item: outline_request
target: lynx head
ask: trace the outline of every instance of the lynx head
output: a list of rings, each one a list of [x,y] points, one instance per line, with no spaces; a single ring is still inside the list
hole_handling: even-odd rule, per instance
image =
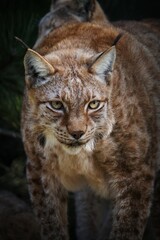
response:
[[[31,122],[36,122],[36,126],[38,125],[40,130],[39,135],[45,139],[45,144],[53,146],[54,145],[59,144],[70,154],[78,154],[82,149],[86,151],[92,151],[99,140],[111,133],[114,120],[110,105],[110,97],[112,85],[111,82],[116,55],[116,50],[114,46],[110,48],[110,49],[98,54],[92,51],[79,49],[69,50],[58,50],[48,54],[43,57],[33,50],[29,49],[26,54],[24,60],[26,79],[26,91],[29,104],[29,111]]]

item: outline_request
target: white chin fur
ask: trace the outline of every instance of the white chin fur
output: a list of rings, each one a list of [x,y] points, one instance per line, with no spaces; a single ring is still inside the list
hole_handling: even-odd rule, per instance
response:
[[[89,152],[93,151],[94,147],[94,140],[90,140],[90,141],[83,145],[75,147],[70,147],[66,145],[63,145],[63,149],[69,154],[72,155],[76,155],[80,153],[82,149],[83,150],[86,150],[84,151]]]
[[[70,147],[66,145],[62,145],[62,146],[64,150],[65,151],[69,154],[72,155],[76,155],[82,150],[83,146],[75,147]]]

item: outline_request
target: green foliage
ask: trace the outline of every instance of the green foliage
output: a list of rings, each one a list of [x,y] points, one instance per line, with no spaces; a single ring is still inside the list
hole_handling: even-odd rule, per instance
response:
[[[15,138],[9,135],[13,132],[20,132],[20,118],[22,103],[24,84],[24,73],[23,60],[26,50],[21,43],[16,40],[15,36],[20,38],[30,47],[32,47],[37,37],[39,19],[49,11],[50,0],[11,0],[1,0],[0,7],[0,29],[1,33],[0,42],[0,131],[1,135],[0,142],[1,147],[0,156],[0,170],[1,174],[0,181],[0,188],[7,189],[16,193],[21,196],[25,196],[27,192],[26,189],[26,184],[24,168],[25,164],[25,157],[21,150],[23,144],[12,144],[15,142]],[[14,149],[14,145],[20,150]],[[4,140],[7,147],[4,146]],[[5,140],[8,136],[8,141]]]
[[[0,13],[1,34],[0,43],[0,108],[0,125],[5,128],[14,130],[19,131],[20,123],[20,115],[22,98],[24,83],[24,76],[23,59],[25,52],[25,50],[19,42],[15,40],[15,36],[17,36],[23,40],[28,45],[32,47],[34,43],[37,36],[38,23],[40,18],[48,11],[49,7],[49,2],[44,1],[29,1],[10,0],[6,1],[2,1]]]

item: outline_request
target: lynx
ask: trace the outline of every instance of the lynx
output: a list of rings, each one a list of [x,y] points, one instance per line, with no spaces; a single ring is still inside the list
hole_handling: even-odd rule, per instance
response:
[[[96,2],[91,15],[89,9],[85,12],[90,18],[79,16],[77,12],[71,14],[72,18],[66,23],[64,14],[61,21],[57,11],[53,15],[53,8],[50,14],[60,23],[55,26],[49,17],[42,20],[39,38],[36,43],[34,49],[28,49],[24,58],[25,74],[25,89],[22,113],[22,133],[25,150],[28,156],[27,165],[27,176],[31,200],[38,220],[41,226],[41,233],[42,239],[53,240],[69,240],[68,227],[67,206],[68,192],[75,192],[75,205],[77,209],[77,239],[90,240],[96,239],[101,240],[142,240],[149,216],[151,215],[156,237],[160,239],[159,225],[160,217],[159,163],[160,153],[159,148],[160,138],[160,67],[160,23],[152,21],[136,22],[119,22],[112,24],[103,16],[100,22],[98,16],[93,17],[96,11],[102,12]],[[107,218],[106,202],[109,198],[111,203],[111,227]],[[49,19],[51,24],[49,29],[45,27]],[[68,2],[66,1],[62,7],[63,11]]]

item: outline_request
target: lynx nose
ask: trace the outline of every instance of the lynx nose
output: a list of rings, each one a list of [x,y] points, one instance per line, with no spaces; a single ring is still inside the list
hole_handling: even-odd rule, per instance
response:
[[[80,139],[84,133],[83,131],[74,131],[70,133],[76,140]]]

